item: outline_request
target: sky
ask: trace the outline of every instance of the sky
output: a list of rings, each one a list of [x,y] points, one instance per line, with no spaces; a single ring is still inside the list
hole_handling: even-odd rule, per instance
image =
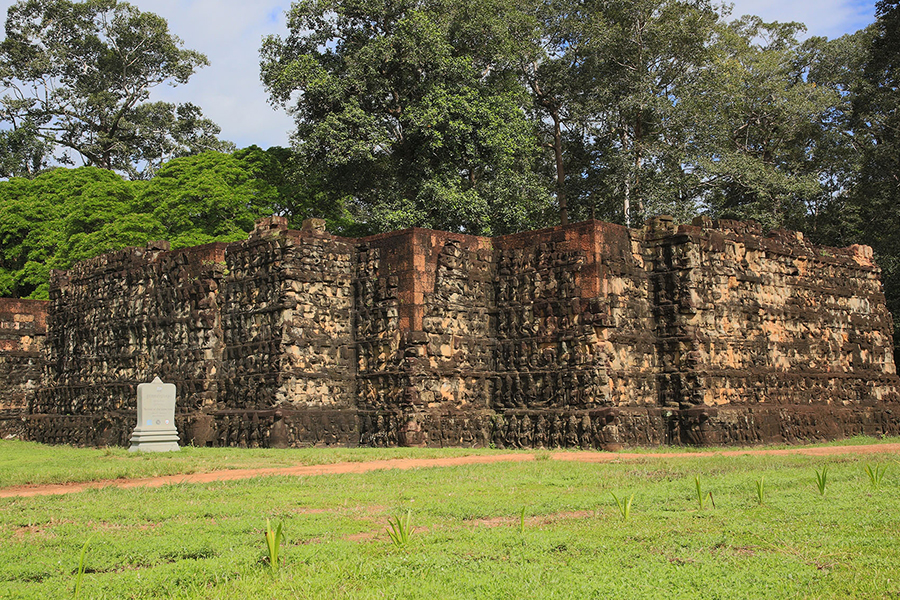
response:
[[[289,0],[129,0],[141,10],[156,13],[168,20],[171,32],[183,40],[184,47],[202,52],[209,58],[210,66],[198,70],[188,83],[177,87],[161,86],[154,90],[151,99],[172,102],[192,102],[202,108],[205,114],[222,128],[221,137],[243,147],[254,144],[264,148],[289,145],[289,135],[293,128],[293,121],[282,109],[270,107],[259,77],[259,48],[263,37],[271,34],[286,35],[285,11],[290,5]],[[798,21],[807,24],[807,34],[832,38],[856,31],[874,21],[874,0],[737,0],[733,2],[732,17],[753,13],[768,21]],[[13,0],[0,0],[3,18]]]

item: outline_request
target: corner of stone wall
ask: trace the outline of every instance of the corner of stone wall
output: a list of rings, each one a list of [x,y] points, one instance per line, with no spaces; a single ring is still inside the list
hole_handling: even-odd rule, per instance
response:
[[[24,433],[24,418],[42,379],[42,370],[44,366],[44,348],[47,332],[47,301],[0,298],[0,438],[11,437],[21,437]]]

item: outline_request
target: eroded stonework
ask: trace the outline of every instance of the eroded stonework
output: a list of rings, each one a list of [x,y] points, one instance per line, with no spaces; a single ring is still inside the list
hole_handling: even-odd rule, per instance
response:
[[[46,361],[42,385],[20,418],[26,438],[52,442],[125,445],[134,420],[136,386],[157,376],[178,386],[178,429],[185,444],[251,446],[343,445],[393,445],[605,448],[616,445],[760,443],[900,433],[900,384],[895,371],[890,318],[869,247],[838,249],[812,246],[797,232],[777,231],[765,236],[755,224],[697,219],[691,226],[676,226],[664,216],[637,230],[595,221],[490,239],[414,228],[355,240],[329,235],[320,221],[309,220],[301,231],[288,230],[282,217],[261,221],[247,241],[170,251],[164,242],[104,255],[53,275],[47,315]]]

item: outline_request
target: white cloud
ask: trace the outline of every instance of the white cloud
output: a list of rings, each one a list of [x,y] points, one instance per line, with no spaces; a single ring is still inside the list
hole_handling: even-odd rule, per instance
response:
[[[167,19],[172,32],[182,38],[186,47],[206,53],[211,65],[198,71],[187,85],[157,90],[154,96],[167,101],[190,101],[202,107],[205,114],[223,127],[222,136],[242,147],[255,144],[265,148],[274,145],[286,146],[294,122],[281,110],[270,107],[259,77],[259,48],[264,35],[286,33],[283,10],[289,5],[286,0],[257,0],[253,2],[238,0],[143,0],[136,3],[142,10],[154,12]]]
[[[284,12],[291,5],[289,0],[132,0],[142,10],[156,13],[168,20],[171,31],[184,41],[185,47],[205,53],[212,64],[198,71],[188,84],[174,88],[164,87],[154,91],[154,98],[174,102],[192,102],[202,107],[204,113],[222,127],[222,136],[242,147],[254,144],[264,147],[287,144],[294,123],[283,111],[270,107],[259,77],[259,47],[265,34],[286,34]],[[874,0],[815,0],[789,1],[767,0],[737,0],[731,15],[756,14],[767,20],[805,22],[809,35],[838,36],[861,28],[874,20]],[[0,0],[3,18],[12,0]]]

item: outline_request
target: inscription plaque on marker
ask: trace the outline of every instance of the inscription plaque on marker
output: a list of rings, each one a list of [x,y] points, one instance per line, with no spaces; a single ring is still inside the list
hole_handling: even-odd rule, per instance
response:
[[[166,384],[157,377],[150,383],[139,384],[137,390],[137,424],[130,439],[131,443],[129,451],[150,451],[154,452],[175,451],[180,449],[178,442],[179,437],[175,425],[174,416],[176,396],[176,386],[172,384]]]

